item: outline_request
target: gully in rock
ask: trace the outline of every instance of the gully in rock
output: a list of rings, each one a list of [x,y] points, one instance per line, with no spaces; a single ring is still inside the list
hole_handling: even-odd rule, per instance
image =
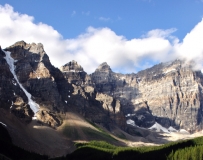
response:
[[[30,107],[36,116],[36,112],[37,113],[39,109],[39,105],[30,98],[32,97],[31,94],[26,91],[26,90],[19,81],[15,72],[14,60],[11,56],[10,54],[12,53],[8,51],[4,51],[3,49],[3,51],[6,55],[5,59],[7,62],[9,66],[10,70],[14,77],[16,81],[19,85],[20,87],[24,92],[28,99],[28,103],[30,106]],[[32,118],[35,119],[36,119],[36,117]]]

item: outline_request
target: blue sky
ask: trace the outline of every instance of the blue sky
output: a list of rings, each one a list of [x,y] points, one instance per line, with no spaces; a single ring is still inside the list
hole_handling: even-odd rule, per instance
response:
[[[2,9],[1,14],[5,13],[10,15],[12,23],[19,20],[23,27],[23,23],[28,24],[28,21],[34,25],[33,30],[31,26],[24,29],[23,35],[17,33],[21,29],[16,30],[14,26],[0,24],[0,29],[2,29],[2,34],[0,31],[0,44],[4,47],[11,45],[19,38],[31,43],[31,41],[39,42],[43,43],[46,51],[54,65],[58,67],[64,63],[68,62],[74,59],[80,63],[88,73],[93,72],[102,61],[107,61],[114,71],[119,71],[124,73],[135,72],[157,63],[179,57],[185,57],[189,59],[196,58],[202,58],[203,53],[201,47],[196,52],[195,56],[187,56],[184,51],[188,50],[183,43],[183,41],[187,34],[190,34],[198,24],[202,23],[203,13],[203,0],[197,0],[129,0],[125,1],[121,0],[80,0],[70,1],[62,0],[58,1],[54,0],[45,0],[41,1],[33,0],[1,0],[0,3]],[[201,29],[197,29],[199,33],[200,37],[189,36],[187,43],[201,39]],[[48,45],[58,44],[64,49],[50,48]],[[8,36],[10,40],[5,40],[5,31],[3,31],[7,26]],[[51,33],[58,32],[52,35],[43,32],[43,27]],[[10,7],[10,11],[4,11],[7,3]],[[189,48],[196,47],[200,47],[197,43]],[[15,15],[15,13],[19,15],[13,19],[11,15]],[[202,69],[202,64],[198,64],[198,69]],[[21,19],[22,15],[27,15],[27,18]],[[29,31],[29,35],[24,33]],[[137,50],[133,48],[141,48]],[[152,47],[157,45],[157,48]],[[34,32],[42,34],[35,34]],[[150,48],[148,50],[143,48]],[[47,36],[48,38],[43,38]],[[47,40],[49,39],[49,44]]]

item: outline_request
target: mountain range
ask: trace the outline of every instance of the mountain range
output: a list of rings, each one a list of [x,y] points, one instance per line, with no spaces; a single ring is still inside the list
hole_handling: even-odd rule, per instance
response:
[[[44,154],[54,157],[64,155],[73,151],[75,141],[104,140],[116,145],[123,146],[129,145],[132,142],[146,143],[150,145],[153,143],[160,144],[169,142],[161,133],[193,134],[202,130],[203,124],[203,73],[193,69],[194,62],[180,59],[165,63],[161,63],[140,72],[128,74],[115,73],[106,62],[102,63],[92,74],[87,74],[79,63],[73,60],[57,68],[52,65],[42,43],[34,44],[36,43],[29,44],[23,41],[20,41],[4,49],[0,48],[0,124],[6,128],[14,144],[20,147],[37,153]]]

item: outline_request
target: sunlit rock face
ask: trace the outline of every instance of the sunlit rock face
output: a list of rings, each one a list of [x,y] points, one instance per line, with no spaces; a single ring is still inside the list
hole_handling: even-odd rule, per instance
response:
[[[45,110],[43,115],[47,117],[45,118],[40,118],[43,116],[37,116],[39,121],[49,125],[55,127],[60,125],[62,121],[60,119],[56,114],[58,110],[64,108],[63,104],[60,100],[60,96],[55,79],[56,75],[53,74],[56,69],[52,66],[50,62],[48,57],[45,52],[42,44],[38,44],[32,43],[33,44],[28,44],[23,41],[20,41],[9,47],[4,50],[9,51],[12,58],[14,59],[15,73],[19,81],[25,89],[28,92],[32,95],[32,99],[38,104],[40,108],[40,112],[36,113],[38,114],[42,113],[43,110]],[[19,111],[19,107],[23,108],[23,106],[26,106],[27,98],[23,101],[23,98],[18,98],[17,96],[15,104],[13,101],[13,107],[11,107],[11,111],[15,113],[18,117]],[[26,116],[29,112],[29,107],[25,108],[23,112],[27,113]],[[21,92],[23,95],[23,90],[19,89]],[[63,77],[62,73],[60,77]],[[19,117],[23,117],[20,114]],[[51,116],[52,118],[46,118]],[[60,76],[60,72],[58,69],[59,74]],[[46,115],[49,114],[49,116]],[[30,116],[31,117],[34,115]]]
[[[89,76],[77,62],[73,60],[73,61],[70,62],[66,64],[61,67],[60,68],[60,69],[64,76],[68,81],[70,83],[72,83],[76,85],[86,85],[91,84],[91,80]]]
[[[116,125],[125,130],[127,130],[126,120],[132,120],[135,126],[149,128],[157,123],[166,128],[172,127],[176,129],[184,129],[192,133],[202,129],[203,99],[203,75],[201,71],[193,71],[193,62],[188,62],[177,60],[171,62],[159,64],[137,73],[127,74],[114,73],[106,62],[102,63],[92,74],[88,75],[76,61],[69,62],[61,67],[60,70],[51,64],[42,44],[28,44],[23,41],[20,41],[9,47],[4,50],[0,49],[0,107],[10,112],[26,122],[30,122],[34,114],[31,109],[28,103],[28,98],[13,76],[5,59],[5,51],[11,51],[10,56],[14,59],[15,73],[20,83],[31,95],[32,100],[36,102],[40,108],[36,115],[36,119],[43,124],[56,127],[61,125],[67,111],[73,111],[79,113],[87,119],[100,124],[107,128]]]
[[[113,125],[118,125],[120,128],[125,129],[126,124],[126,120],[124,115],[121,109],[120,102],[120,101],[116,99],[111,95],[104,94],[98,91],[97,88],[95,91],[95,85],[96,84],[92,83],[92,79],[75,60],[70,62],[62,66],[60,69],[67,81],[72,84],[73,88],[73,92],[70,96],[72,97],[65,101],[74,106],[77,111],[78,112],[88,119],[92,120],[93,122],[101,124],[106,127],[109,128]]]
[[[156,65],[151,68],[141,71],[136,74],[121,74],[112,72],[110,68],[107,63],[103,63],[97,68],[95,72],[90,75],[94,84],[95,82],[95,88],[100,92],[112,96],[116,99],[120,101],[122,109],[125,115],[130,114],[129,117],[135,121],[136,125],[148,128],[152,126],[156,121],[167,128],[173,126],[178,129],[179,128],[183,128],[191,132],[194,132],[202,129],[203,98],[203,92],[202,88],[203,82],[203,76],[201,71],[192,71],[192,63],[187,63],[183,61],[179,60],[172,61],[174,62],[163,63]]]
[[[120,102],[112,97],[105,94],[99,93],[95,90],[94,85],[91,81],[91,78],[76,61],[72,61],[66,64],[59,69],[55,68],[50,62],[48,56],[45,52],[42,44],[38,43],[27,44],[23,40],[5,49],[5,52],[10,52],[9,56],[12,58],[14,69],[14,73],[9,70],[9,65],[5,60],[5,55],[4,51],[0,52],[1,60],[0,68],[2,71],[0,76],[2,80],[0,85],[2,86],[0,94],[2,95],[0,102],[1,106],[17,116],[18,117],[28,122],[35,119],[43,125],[48,125],[55,128],[61,125],[67,111],[73,111],[82,115],[93,122],[98,123],[110,129],[111,126],[118,125],[124,129],[126,124],[124,115],[120,109]],[[28,104],[29,99],[26,93],[30,93],[32,101],[38,105],[39,105],[39,109],[36,114],[32,112],[32,107]],[[17,75],[14,79],[13,74]],[[19,81],[15,82],[15,78]]]
[[[33,115],[33,113],[28,104],[28,100],[25,94],[20,87],[13,76],[13,75],[10,71],[10,70],[9,66],[5,58],[6,56],[6,55],[0,47],[0,108],[2,108],[12,113],[27,122],[30,122]]]

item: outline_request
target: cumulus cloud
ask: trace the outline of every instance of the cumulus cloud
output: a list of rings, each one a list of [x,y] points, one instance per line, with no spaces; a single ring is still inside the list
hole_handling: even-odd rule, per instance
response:
[[[144,69],[151,66],[154,63],[163,62],[177,58],[184,58],[188,60],[194,59],[197,65],[195,69],[202,69],[203,53],[203,45],[200,44],[203,42],[203,20],[196,25],[185,37],[182,42],[179,42],[178,38],[171,35],[177,30],[173,28],[166,30],[156,29],[150,31],[141,37],[128,40],[124,36],[115,34],[115,32],[108,28],[100,28],[88,27],[85,33],[73,39],[64,39],[60,33],[50,26],[42,23],[34,24],[34,17],[16,12],[13,9],[9,4],[4,6],[0,6],[0,17],[1,21],[0,26],[0,44],[3,48],[7,47],[20,40],[23,40],[28,43],[43,43],[45,50],[49,56],[52,63],[57,67],[59,67],[72,60],[76,60],[80,64],[81,64],[86,72],[91,73],[97,68],[100,63],[107,62],[114,71],[120,71],[124,73],[135,72],[139,69]]]
[[[177,55],[178,56],[184,58],[189,61],[191,60],[195,60],[196,64],[197,64],[195,69],[203,69],[203,44],[202,46],[203,38],[203,20],[197,24],[191,31],[191,32],[186,35],[182,43],[178,43],[174,46],[175,52]]]
[[[58,66],[59,65],[60,57],[63,58],[62,56],[66,53],[64,48],[66,47],[66,42],[59,33],[50,26],[42,23],[36,24],[32,21],[34,21],[34,17],[26,15],[27,14],[21,14],[17,12],[14,12],[12,7],[10,5],[6,5],[4,6],[0,6],[0,17],[1,21],[0,26],[0,45],[4,48],[9,46],[13,44],[18,41],[23,40],[28,43],[33,43],[31,42],[39,43],[43,43],[45,49],[54,65]]]

